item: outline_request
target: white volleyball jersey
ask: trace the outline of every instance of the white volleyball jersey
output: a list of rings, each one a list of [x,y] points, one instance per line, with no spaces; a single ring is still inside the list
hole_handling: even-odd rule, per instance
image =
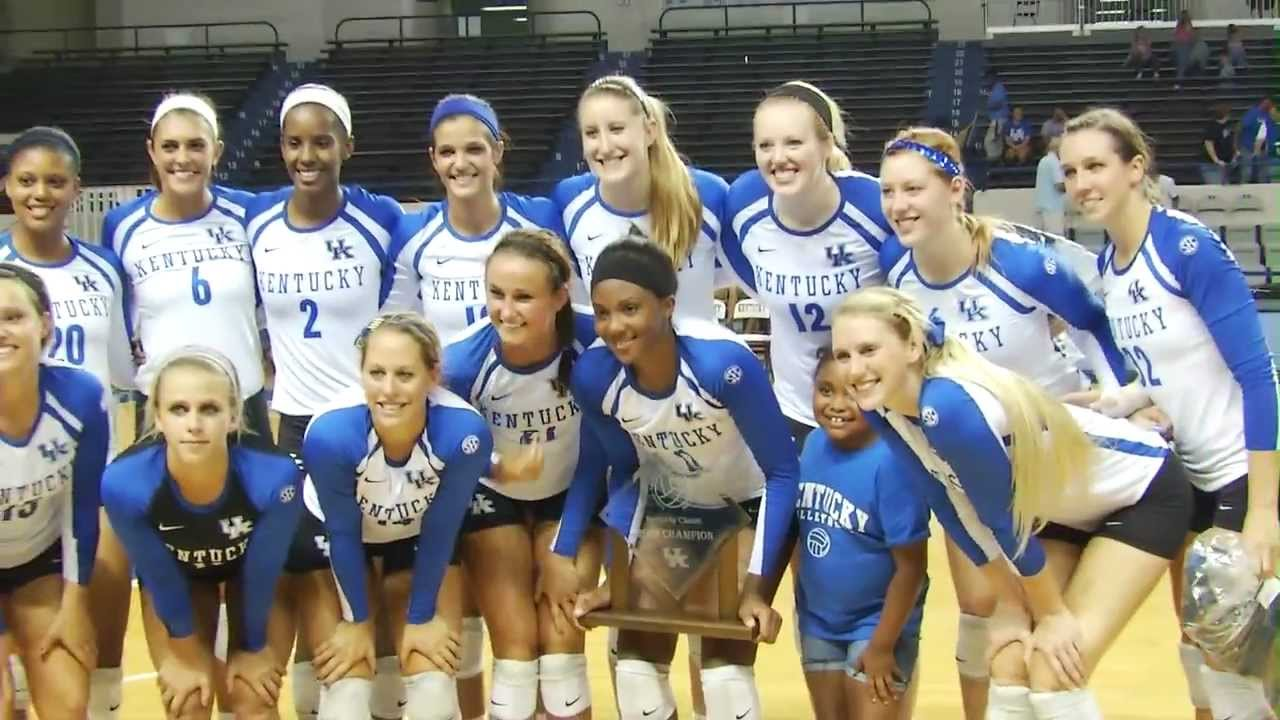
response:
[[[553,205],[546,198],[531,198],[508,192],[499,193],[501,207],[498,225],[481,236],[464,235],[449,224],[447,202],[432,204],[419,213],[405,218],[394,242],[394,259],[401,273],[416,283],[421,302],[420,310],[436,329],[444,343],[450,342],[473,324],[487,315],[487,291],[484,280],[485,265],[495,246],[509,230],[520,228],[542,228],[559,234],[559,222]]]
[[[307,417],[332,400],[339,391],[360,382],[354,340],[387,302],[394,276],[394,266],[389,255],[392,234],[402,213],[399,204],[389,197],[373,195],[358,187],[343,188],[344,201],[335,217],[320,227],[299,230],[288,221],[286,204],[293,193],[292,187],[256,199],[249,210],[248,234],[276,372],[271,405],[276,412]]]
[[[575,314],[575,343],[536,367],[513,367],[502,361],[499,334],[487,318],[478,322],[445,349],[443,359],[446,386],[473,406],[486,420],[494,439],[494,446],[499,455],[518,453],[521,447],[535,442],[542,446],[544,456],[542,472],[537,479],[504,485],[482,477],[481,482],[500,494],[520,500],[540,500],[563,492],[569,487],[578,458],[581,409],[570,391],[567,379],[563,383],[559,377],[561,359],[564,352],[579,356],[595,341],[593,318],[584,311]]]
[[[792,419],[813,426],[812,391],[818,351],[831,343],[831,321],[834,311],[846,296],[860,288],[884,284],[877,257],[883,242],[893,233],[881,212],[879,180],[871,176],[852,171],[834,174],[842,196],[840,205],[829,221],[812,231],[789,230],[773,211],[773,195],[757,169],[741,175],[730,188],[727,213],[730,220],[722,242],[726,259],[743,286],[770,311],[770,356],[776,393],[783,412]]]
[[[553,193],[553,199],[560,212],[570,253],[584,289],[575,293],[575,301],[588,306],[593,267],[600,252],[612,243],[629,236],[651,237],[649,212],[628,213],[609,206],[601,197],[595,175],[583,174],[560,181]],[[717,284],[717,259],[721,237],[721,220],[727,189],[725,182],[719,177],[701,170],[690,169],[702,204],[701,229],[689,256],[678,268],[678,286],[675,311],[680,316],[715,321],[714,294]]]
[[[233,362],[246,398],[262,390],[264,382],[261,347],[256,312],[256,286],[250,249],[245,229],[246,209],[252,195],[215,186],[214,200],[206,213],[194,219],[175,223],[156,219],[150,210],[158,194],[151,192],[109,212],[104,223],[103,240],[120,258],[131,290],[129,314],[134,333],[141,341],[146,360],[136,375],[137,386],[146,393],[159,363],[179,346],[202,345],[220,350]]]
[[[1151,399],[1171,418],[1177,451],[1195,486],[1211,492],[1248,473],[1246,448],[1263,450],[1276,448],[1275,376],[1255,305],[1241,271],[1225,245],[1212,231],[1185,213],[1157,207],[1151,213],[1148,232],[1135,258],[1125,267],[1117,267],[1114,244],[1107,247],[1099,258],[1105,305],[1117,342],[1137,372]]]
[[[68,237],[72,249],[70,257],[61,263],[45,264],[24,258],[13,245],[11,235],[0,232],[0,262],[10,262],[26,267],[42,278],[50,296],[55,333],[49,344],[47,356],[52,360],[81,368],[90,373],[105,387],[133,388],[134,371],[124,310],[124,277],[118,260],[110,250]]]
[[[994,237],[988,267],[972,269],[943,284],[931,284],[918,273],[913,252],[893,241],[882,254],[882,261],[890,264],[887,283],[909,294],[931,318],[943,320],[947,334],[960,339],[991,362],[1026,376],[1055,397],[1083,389],[1087,382],[1065,347],[1051,329],[1050,316],[1054,314],[1084,333],[1077,336],[1093,373],[1112,388],[1124,380],[1124,363],[1111,335],[1101,303],[1068,264],[1036,243],[1003,229]]]

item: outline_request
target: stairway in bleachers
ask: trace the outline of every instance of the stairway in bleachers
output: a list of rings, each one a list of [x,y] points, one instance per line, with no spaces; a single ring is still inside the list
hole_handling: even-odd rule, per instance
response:
[[[1155,52],[1162,64],[1160,78],[1135,78],[1136,71],[1121,67],[1128,54],[1128,38],[1105,42],[1075,39],[1060,43],[1015,46],[986,44],[987,63],[1006,84],[1010,106],[1022,105],[1037,134],[1055,106],[1060,104],[1073,116],[1093,106],[1111,106],[1127,111],[1154,141],[1160,170],[1180,183],[1200,184],[1198,165],[1202,144],[1200,134],[1210,118],[1210,108],[1217,102],[1229,103],[1233,123],[1266,92],[1274,92],[1280,82],[1280,62],[1273,39],[1245,40],[1250,67],[1247,73],[1236,77],[1231,86],[1221,86],[1217,77],[1216,53],[1221,50],[1221,31],[1201,30],[1209,36],[1213,67],[1211,74],[1186,78],[1181,91],[1175,89],[1175,69],[1168,44],[1156,44]],[[1029,187],[1034,185],[1035,160],[1026,166],[992,166],[989,187]]]
[[[427,157],[429,115],[436,102],[448,93],[463,92],[478,95],[493,104],[504,130],[511,136],[504,159],[504,187],[517,191],[541,190],[537,170],[549,157],[562,124],[570,117],[588,78],[587,71],[603,49],[603,41],[533,36],[516,38],[466,38],[434,41],[426,46],[373,45],[333,48],[306,80],[328,84],[346,96],[352,108],[356,145],[355,155],[343,168],[343,183],[355,183],[402,200],[438,199],[440,191]],[[257,147],[250,183],[255,188],[288,183],[280,157],[277,133],[264,133]]]
[[[855,168],[876,174],[883,145],[901,125],[918,123],[924,115],[931,53],[937,34],[927,31],[905,31],[838,33],[801,32],[794,35],[745,35],[654,38],[644,78],[645,89],[668,102],[676,118],[673,131],[679,150],[697,166],[716,173],[731,181],[740,173],[755,166],[751,143],[753,109],[768,89],[788,80],[804,80],[814,83],[838,101],[844,111],[850,130],[849,153]]]

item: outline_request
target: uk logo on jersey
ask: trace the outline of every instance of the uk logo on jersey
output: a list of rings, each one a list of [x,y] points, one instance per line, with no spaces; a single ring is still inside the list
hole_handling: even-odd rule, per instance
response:
[[[988,320],[987,308],[980,303],[980,298],[961,298],[958,303],[959,312],[965,315],[967,321],[972,322]]]
[[[826,254],[833,267],[841,267],[853,264],[855,261],[855,256],[848,249],[851,245],[844,243],[833,246],[826,247]]]
[[[474,493],[472,502],[470,508],[470,515],[475,516],[488,515],[496,513],[496,507],[492,501],[484,495],[480,493]]]
[[[96,280],[90,275],[85,273],[83,274],[76,274],[74,277],[75,281],[84,292],[98,292],[99,288]]]
[[[70,454],[71,450],[69,445],[59,440],[54,440],[49,443],[40,443],[37,448],[43,458],[49,462],[56,462],[59,458]]]
[[[253,529],[253,522],[241,515],[237,515],[229,518],[224,518],[220,520],[220,527],[222,532],[231,540],[236,540],[243,536],[251,533]]]
[[[230,242],[234,240],[232,233],[226,227],[220,226],[216,228],[206,228],[206,232],[211,240],[218,244],[222,244],[226,242]]]
[[[420,490],[426,487],[438,483],[435,477],[428,478],[425,470],[406,471],[406,478],[411,485]]]
[[[345,238],[339,238],[335,240],[326,240],[326,246],[332,257],[332,260],[349,259],[354,259],[352,252],[352,248],[348,245]]]
[[[688,422],[701,421],[704,417],[702,413],[694,408],[692,403],[677,403],[676,408],[676,416]]]
[[[1127,291],[1130,299],[1133,304],[1137,305],[1148,301],[1148,296],[1146,290],[1137,278],[1130,283]]]

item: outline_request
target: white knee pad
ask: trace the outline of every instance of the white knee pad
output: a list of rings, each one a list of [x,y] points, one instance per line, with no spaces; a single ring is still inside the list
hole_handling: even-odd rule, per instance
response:
[[[295,662],[291,668],[293,699],[296,714],[299,720],[316,720],[319,712],[321,689],[316,677],[313,663],[309,662]]]
[[[1091,690],[1085,688],[1081,689],[1050,692],[1030,692],[1030,701],[1035,713],[1036,720],[1103,720],[1103,715]]]
[[[553,717],[569,717],[577,715],[591,707],[590,687],[587,672],[587,663],[585,654],[550,654],[539,657],[539,677],[542,703],[548,714]]]
[[[1210,709],[1210,701],[1203,674],[1206,667],[1202,651],[1197,646],[1183,642],[1179,646],[1179,658],[1187,681],[1190,699],[1196,710]]]
[[[454,720],[460,716],[457,698],[456,682],[454,678],[440,671],[430,671],[406,677],[404,681],[407,704],[407,717],[411,720]]]
[[[989,687],[985,720],[1035,720],[1036,714],[1030,702],[1030,692],[1027,687],[1010,685],[999,685],[993,682]]]
[[[14,711],[27,711],[31,705],[30,691],[25,672],[25,668],[18,655],[15,653],[10,655],[10,669],[14,683]]]
[[[752,668],[748,666],[733,665],[701,669],[701,682],[707,720],[759,720],[763,715]]]
[[[398,720],[403,716],[405,705],[405,690],[398,659],[393,656],[376,658],[376,670],[373,684],[370,710],[374,720]]]
[[[489,715],[494,720],[526,720],[534,715],[537,707],[538,687],[538,660],[524,661],[504,659],[495,659],[494,664]]]
[[[123,676],[121,668],[100,668],[94,670],[91,675],[88,720],[117,720],[122,702],[122,688]]]
[[[676,711],[673,692],[670,685],[668,666],[656,664],[641,660],[619,659],[616,666],[616,690],[621,720],[669,720]]]
[[[1274,716],[1269,705],[1262,680],[1258,678],[1217,671],[1207,667],[1202,672],[1214,720],[1271,720]]]
[[[456,675],[456,679],[463,680],[480,675],[483,671],[483,662],[485,635],[485,627],[482,619],[478,617],[465,617],[462,624],[460,668]]]
[[[372,681],[361,678],[345,678],[335,682],[322,690],[320,697],[318,720],[371,720],[370,709],[372,694]]]
[[[989,676],[989,667],[987,656],[990,650],[989,619],[985,617],[960,613],[957,634],[957,643],[955,656],[959,673],[962,677],[977,680],[986,680]]]

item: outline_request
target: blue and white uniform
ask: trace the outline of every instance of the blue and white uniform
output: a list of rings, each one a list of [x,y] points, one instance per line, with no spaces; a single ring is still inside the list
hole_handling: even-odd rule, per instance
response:
[[[28,436],[17,438],[0,435],[0,593],[8,593],[35,577],[59,570],[67,581],[87,586],[93,569],[99,530],[99,490],[110,444],[107,399],[103,386],[91,374],[75,368],[42,364],[38,371],[40,411]],[[22,567],[46,555],[49,565],[25,573]]]
[[[557,377],[564,352],[579,356],[596,340],[593,317],[578,311],[575,315],[575,343],[536,366],[518,368],[503,361],[499,334],[487,318],[478,322],[443,351],[444,385],[471,404],[486,421],[492,434],[495,449],[500,454],[517,452],[520,446],[535,442],[542,445],[544,456],[542,472],[536,480],[502,485],[482,477],[481,483],[499,494],[519,500],[540,500],[563,493],[569,487],[578,459],[581,409],[575,398]]]
[[[920,275],[914,260],[914,252],[903,247],[896,239],[886,244],[881,253],[881,265],[886,269],[888,284],[909,294],[934,319],[943,320],[948,334],[961,340],[988,360],[1027,377],[1055,397],[1085,388],[1085,379],[1050,326],[1050,314],[1059,317],[1082,332],[1074,336],[1095,375],[1104,386],[1116,388],[1125,381],[1125,363],[1111,333],[1102,304],[1065,261],[1036,242],[1015,233],[1012,228],[1000,228],[993,239],[988,267],[970,269],[943,284],[931,284]]]
[[[797,577],[796,610],[800,633],[835,641],[869,640],[878,626],[890,583],[897,569],[891,549],[923,542],[929,536],[929,513],[927,504],[904,479],[906,474],[888,446],[879,440],[853,452],[836,447],[824,431],[809,433],[800,460],[800,482],[795,509],[800,547]],[[918,637],[923,613],[923,601],[911,613],[900,634],[905,637]]]
[[[1105,306],[1117,343],[1137,370],[1144,389],[1172,421],[1176,449],[1195,487],[1212,493],[1247,475],[1247,451],[1277,450],[1277,387],[1275,373],[1255,303],[1240,269],[1227,247],[1214,233],[1189,215],[1157,206],[1151,212],[1147,233],[1135,259],[1122,268],[1116,261],[1114,244],[1107,247],[1099,257]]]
[[[736,335],[716,324],[693,319],[676,322],[676,342],[679,361],[675,385],[669,394],[657,397],[639,388],[633,370],[619,362],[603,342],[598,341],[574,364],[572,390],[584,414],[580,456],[553,551],[573,558],[605,492],[606,471],[610,469],[606,523],[629,537],[638,529],[648,488],[637,488],[633,476],[641,465],[656,467],[672,486],[661,490],[680,496],[692,504],[719,506],[725,498],[740,503],[764,497],[750,565],[751,573],[769,576],[784,559],[779,555],[792,521],[798,473],[797,452],[762,363]]]
[[[212,204],[201,217],[177,223],[156,219],[151,209],[159,194],[153,191],[110,211],[104,222],[102,240],[121,260],[129,288],[125,295],[132,305],[125,310],[140,341],[147,359],[136,375],[137,387],[147,390],[159,365],[175,348],[197,344],[217,348],[233,362],[245,399],[263,389],[264,378],[256,310],[256,286],[245,222],[251,194],[214,186]]]
[[[398,203],[391,198],[372,194],[358,187],[343,187],[343,201],[334,217],[316,228],[298,228],[289,222],[286,206],[294,191],[292,187],[255,198],[248,213],[248,237],[276,371],[271,408],[284,415],[309,416],[344,389],[360,383],[354,344],[356,337],[383,308],[391,294],[395,271],[390,251],[392,235],[403,213]]]
[[[346,621],[361,622],[370,617],[366,588],[366,547],[372,554],[402,541],[414,545],[412,561],[405,567],[387,568],[387,572],[412,568],[412,583],[407,620],[413,624],[425,623],[434,617],[438,590],[480,475],[488,468],[493,443],[486,424],[476,411],[450,391],[438,387],[429,394],[426,429],[407,459],[388,459],[373,426],[369,409],[358,390],[335,402],[331,408],[318,412],[307,429],[302,454],[309,473],[304,492],[308,508],[322,519],[329,536],[330,556]]]
[[[865,415],[901,462],[916,492],[923,496],[949,535],[977,566],[1007,557],[1023,577],[1036,574],[1044,567],[1045,554],[1038,540],[1032,536],[1021,554],[1012,508],[1013,486],[1011,461],[1006,444],[1010,431],[1004,409],[993,393],[973,383],[944,376],[925,377],[919,401],[920,418],[912,418],[889,410]],[[1042,503],[1054,509],[1039,519],[1085,533],[1104,531],[1103,522],[1115,513],[1138,504],[1165,465],[1171,450],[1159,435],[1121,419],[1112,419],[1076,406],[1065,406],[1095,446],[1090,458],[1090,467],[1057,498]],[[1181,506],[1183,527],[1168,522],[1163,530],[1173,537],[1173,548],[1180,546],[1189,510],[1189,496]],[[1151,532],[1153,528],[1132,528],[1137,532]]]
[[[393,256],[401,275],[406,275],[416,284],[423,314],[434,327],[444,342],[450,342],[470,326],[487,315],[487,290],[484,277],[486,260],[507,231],[519,228],[541,228],[560,234],[560,225],[556,210],[549,200],[503,192],[498,195],[501,204],[499,222],[488,232],[479,236],[467,236],[449,224],[447,200],[430,205],[420,213],[406,216],[395,238]]]
[[[92,374],[105,387],[132,388],[134,371],[130,346],[130,334],[124,310],[125,279],[119,260],[111,250],[67,237],[72,252],[66,260],[51,265],[24,258],[13,244],[11,233],[0,233],[0,261],[18,264],[40,276],[48,289],[55,332],[49,346],[48,357],[53,360],[83,369]]]
[[[728,226],[722,240],[725,258],[742,285],[770,311],[771,359],[777,398],[786,417],[813,427],[812,391],[818,351],[831,343],[831,317],[846,295],[860,288],[884,284],[877,257],[882,245],[893,234],[880,206],[880,183],[875,177],[852,171],[833,174],[841,195],[841,203],[831,219],[809,232],[789,229],[775,213],[773,195],[757,169],[742,174],[729,189],[726,214]]]
[[[600,195],[599,183],[594,175],[587,173],[561,180],[553,191],[552,199],[561,216],[570,255],[585,289],[589,290],[596,258],[605,247],[632,234],[632,228],[645,237],[651,237],[649,212],[629,213],[609,206]],[[728,187],[723,179],[705,171],[689,168],[702,205],[701,229],[687,260],[677,268],[678,282],[675,311],[678,316],[715,322],[714,294],[717,284],[717,264],[723,230],[721,223]],[[585,297],[574,301],[589,302]]]
[[[167,469],[165,441],[161,440],[135,445],[108,466],[102,482],[102,502],[136,569],[141,582],[151,596],[155,610],[172,638],[190,637],[196,626],[191,598],[191,583],[240,580],[243,599],[240,637],[243,649],[255,652],[266,646],[268,617],[289,544],[301,515],[301,471],[292,458],[282,453],[233,441],[229,448],[229,469],[221,495],[211,503],[200,505],[186,499]]]

